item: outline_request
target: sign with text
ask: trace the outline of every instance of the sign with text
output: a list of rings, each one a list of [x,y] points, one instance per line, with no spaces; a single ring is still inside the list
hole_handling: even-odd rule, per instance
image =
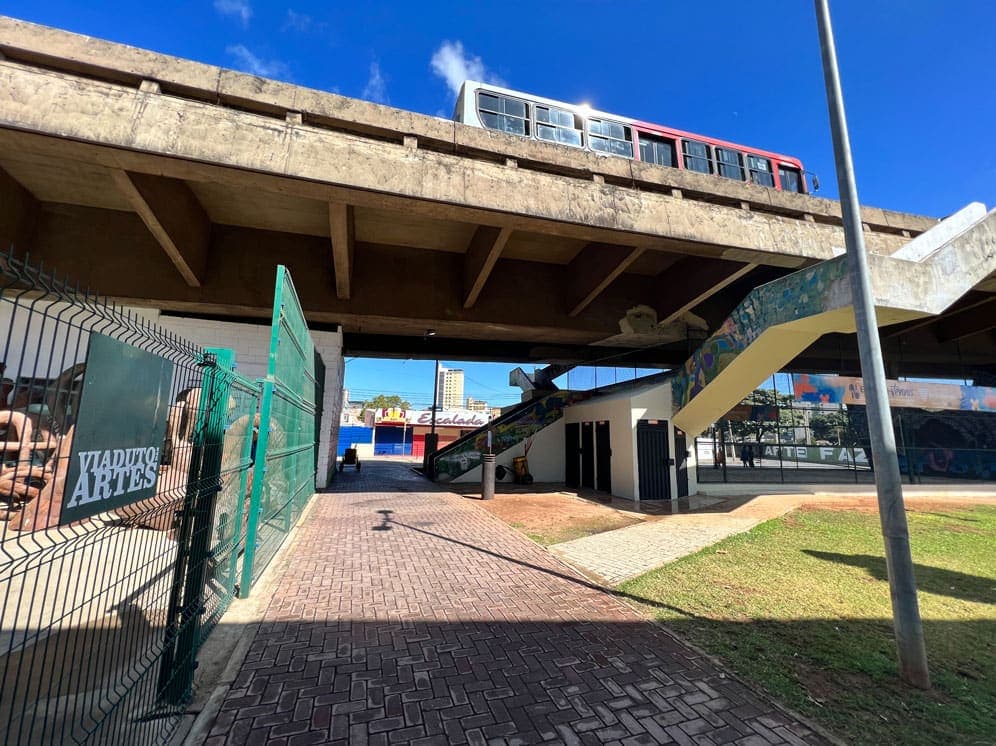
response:
[[[152,497],[155,493],[162,447],[171,403],[169,396],[174,364],[166,359],[100,334],[90,336],[83,387],[75,428],[59,523],[68,523]]]
[[[888,380],[887,387],[890,406],[931,409],[996,412],[996,388],[942,383]],[[864,386],[861,378],[829,375],[800,374],[793,376],[794,397],[799,401],[826,403],[866,405]]]

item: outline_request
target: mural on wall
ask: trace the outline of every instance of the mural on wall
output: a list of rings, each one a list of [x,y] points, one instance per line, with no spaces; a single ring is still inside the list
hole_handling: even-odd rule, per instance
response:
[[[996,412],[996,388],[951,384],[888,380],[887,385],[890,405],[894,407]],[[793,389],[796,400],[805,402],[856,405],[866,404],[862,378],[830,375],[800,374],[793,376]]]
[[[899,462],[903,473],[924,476],[941,476],[950,478],[990,480],[996,478],[996,415],[983,411],[928,411],[917,409],[905,409],[894,415],[897,444],[899,448]],[[858,436],[858,446],[870,455],[866,408],[859,405],[850,405],[847,410]]]
[[[499,454],[513,447],[561,418],[564,407],[591,397],[589,392],[558,391],[533,402],[523,409],[515,411],[493,422],[487,427],[456,441],[440,451],[435,458],[436,481],[450,481],[481,464],[481,454],[487,450],[487,433],[492,432],[492,452]]]
[[[742,301],[721,326],[686,362],[672,381],[672,392],[676,411],[686,405],[710,383],[741,353],[769,328],[833,310],[848,302],[846,258],[842,256],[821,263],[756,288]]]

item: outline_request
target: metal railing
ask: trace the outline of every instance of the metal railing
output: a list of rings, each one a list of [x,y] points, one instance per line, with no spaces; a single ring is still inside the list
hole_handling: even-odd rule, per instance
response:
[[[253,382],[236,373],[232,350],[199,348],[127,310],[81,290],[11,254],[0,258],[0,378],[0,613],[0,741],[6,744],[87,743],[165,743],[174,735],[191,696],[198,649],[236,595],[245,595],[314,492],[316,357],[288,275],[280,268],[270,377]],[[257,545],[264,559],[252,564]]]

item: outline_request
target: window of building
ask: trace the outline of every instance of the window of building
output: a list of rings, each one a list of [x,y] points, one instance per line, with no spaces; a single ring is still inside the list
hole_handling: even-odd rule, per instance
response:
[[[640,160],[665,166],[672,167],[676,166],[674,141],[669,139],[644,133],[639,134]]]
[[[685,168],[702,173],[709,174],[713,172],[710,154],[710,147],[706,144],[701,142],[690,140],[682,140],[682,144]]]
[[[799,193],[803,192],[803,183],[801,174],[799,170],[795,168],[779,164],[778,168],[781,187],[783,191],[795,192]]]
[[[771,167],[771,163],[769,159],[754,155],[747,155],[746,160],[750,183],[770,187],[774,187],[774,179]]]
[[[478,112],[483,125],[488,128],[527,137],[530,133],[530,124],[527,103],[517,99],[490,93],[478,92]]]
[[[632,131],[630,127],[619,123],[591,118],[588,123],[589,135],[589,144],[592,150],[630,158],[633,157]]]
[[[715,149],[717,170],[719,175],[728,178],[740,181],[744,181],[744,170],[741,164],[741,155],[738,151],[727,148],[716,147]]]
[[[558,143],[580,147],[582,143],[582,134],[578,127],[575,115],[570,111],[542,105],[535,105],[536,116],[536,134],[538,138]]]

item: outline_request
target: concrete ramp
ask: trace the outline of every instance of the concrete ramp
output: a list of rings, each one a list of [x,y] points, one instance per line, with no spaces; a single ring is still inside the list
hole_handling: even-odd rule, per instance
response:
[[[855,333],[855,322],[846,256],[841,255],[754,289],[709,339],[693,355],[673,379],[674,425],[692,435],[698,434],[742,400],[746,395],[826,333]],[[983,204],[973,203],[904,246],[891,256],[868,254],[878,324],[884,326],[941,313],[996,270],[996,209],[987,213]]]

